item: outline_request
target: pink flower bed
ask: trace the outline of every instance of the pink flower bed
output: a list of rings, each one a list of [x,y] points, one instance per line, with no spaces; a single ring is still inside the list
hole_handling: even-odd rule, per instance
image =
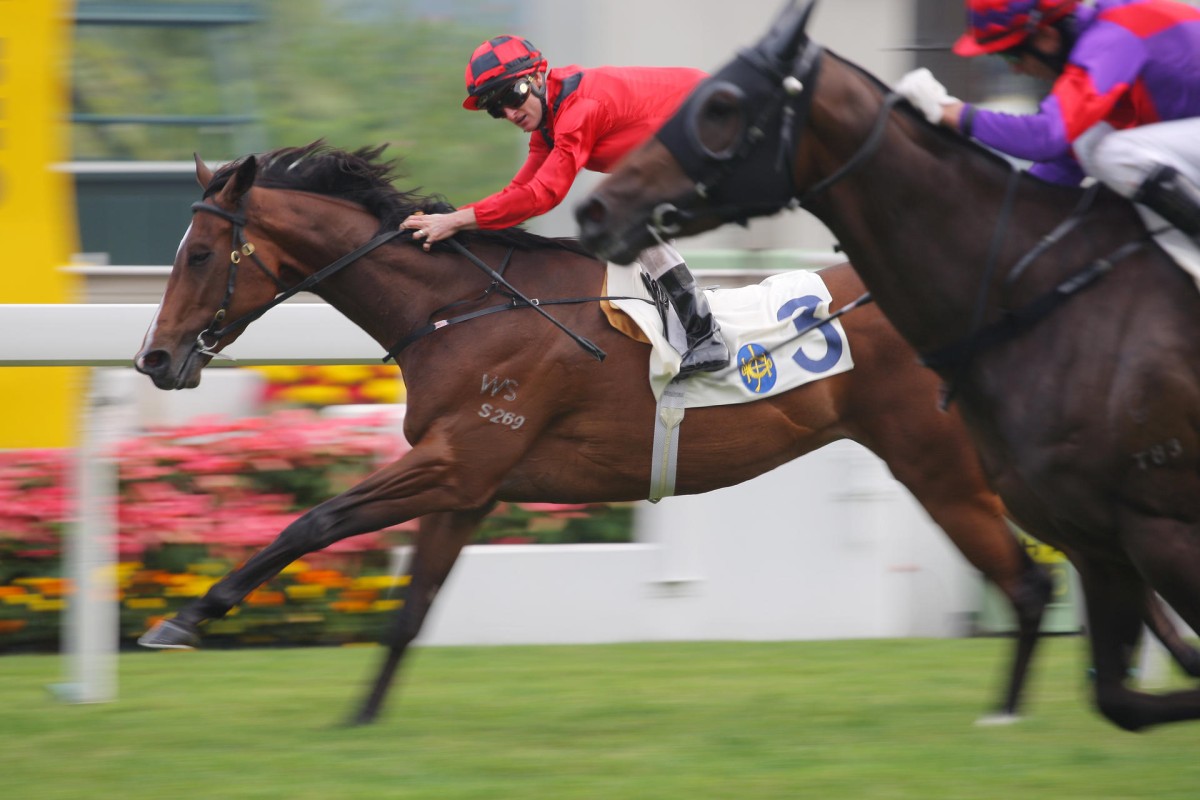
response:
[[[409,449],[387,412],[353,419],[326,418],[308,410],[289,410],[247,419],[211,421],[152,431],[120,443],[114,454],[119,465],[118,548],[123,560],[141,560],[147,551],[174,544],[205,545],[212,556],[236,562],[267,543],[305,511],[352,486],[382,464],[389,463]],[[0,451],[0,557],[57,558],[72,511],[73,452],[68,450]],[[502,504],[485,524],[479,540],[497,542],[627,540],[631,512],[627,505]],[[393,531],[415,528],[415,520],[388,530],[344,539],[326,550],[333,553],[361,553],[386,547]]]

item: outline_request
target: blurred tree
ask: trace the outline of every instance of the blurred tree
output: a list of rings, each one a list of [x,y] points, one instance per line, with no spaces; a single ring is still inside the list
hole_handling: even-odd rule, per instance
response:
[[[514,128],[461,109],[464,62],[477,43],[510,27],[502,21],[515,15],[515,1],[452,0],[435,11],[430,3],[365,0],[261,0],[262,23],[221,30],[197,27],[92,25],[78,27],[72,70],[72,97],[76,114],[205,116],[251,114],[259,119],[255,137],[262,149],[301,144],[320,138],[345,149],[388,142],[390,157],[402,159],[403,188],[422,187],[459,205],[502,188],[520,163],[524,138]],[[74,159],[188,160],[195,150],[208,160],[224,160],[243,155],[234,127],[202,123],[165,125],[130,122],[73,125]]]

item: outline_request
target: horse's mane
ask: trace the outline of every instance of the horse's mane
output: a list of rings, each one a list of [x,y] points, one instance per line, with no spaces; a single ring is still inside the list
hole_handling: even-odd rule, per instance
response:
[[[948,149],[964,151],[1006,174],[1015,168],[1012,162],[1001,155],[964,135],[940,125],[929,122],[924,115],[907,101],[901,101],[894,106],[894,110],[915,121],[924,135],[929,136]],[[864,67],[826,49],[822,53],[831,57],[863,77],[866,81],[874,86],[886,97],[893,89]],[[1020,180],[1031,182],[1058,192],[1074,195],[1080,194],[1082,189],[1049,182],[1025,170],[1020,170]]]
[[[422,195],[419,190],[401,191],[392,182],[398,178],[398,161],[380,159],[387,145],[360,148],[352,152],[344,151],[318,140],[306,145],[280,148],[255,156],[257,163],[255,185],[267,188],[297,190],[343,199],[360,205],[381,221],[380,230],[393,230],[406,218],[415,212],[442,213],[453,211],[455,207],[439,195]],[[516,227],[495,231],[470,231],[460,235],[472,239],[495,242],[523,249],[554,248],[591,256],[575,239],[545,237]],[[248,156],[219,167],[205,192],[205,198],[221,190]]]

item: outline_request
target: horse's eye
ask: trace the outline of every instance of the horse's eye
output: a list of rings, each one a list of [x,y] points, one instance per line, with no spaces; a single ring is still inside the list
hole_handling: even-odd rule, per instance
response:
[[[208,262],[212,256],[212,251],[194,251],[189,254],[187,261],[189,267],[195,267],[201,266]]]
[[[740,106],[734,99],[722,96],[714,96],[704,107],[704,115],[713,122],[725,122],[740,116],[741,111]]]
[[[701,102],[696,111],[696,116],[692,122],[692,133],[702,153],[713,160],[725,160],[733,156],[743,135],[746,124],[746,116],[742,93],[734,87],[718,83]]]

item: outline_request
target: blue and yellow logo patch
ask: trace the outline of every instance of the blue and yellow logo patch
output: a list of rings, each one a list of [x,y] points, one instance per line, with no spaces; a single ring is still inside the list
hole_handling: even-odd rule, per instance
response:
[[[769,351],[760,344],[750,343],[741,347],[737,356],[738,370],[743,383],[752,393],[761,394],[769,392],[775,385],[778,375],[775,363]]]

